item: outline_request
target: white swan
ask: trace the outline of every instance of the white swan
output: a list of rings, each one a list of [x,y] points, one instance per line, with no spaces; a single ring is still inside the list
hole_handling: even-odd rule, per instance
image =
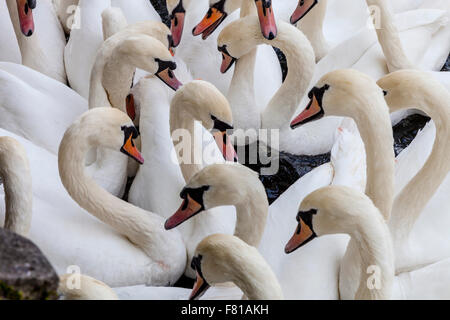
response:
[[[232,146],[228,144],[226,149],[223,148],[223,130],[228,126],[222,127],[218,124],[232,123],[228,103],[221,93],[209,83],[202,81],[189,82],[179,89],[172,101],[173,93],[160,81],[154,77],[148,77],[141,80],[132,90],[140,115],[140,131],[142,135],[142,154],[147,160],[145,164],[140,167],[129,193],[129,201],[139,207],[159,213],[162,217],[167,218],[177,210],[179,205],[179,194],[186,183],[185,179],[189,179],[206,164],[224,161],[221,151],[233,150]],[[232,233],[235,223],[234,208],[220,208],[211,211],[202,219],[196,218],[181,227],[180,231],[187,248],[189,260],[192,258],[196,247],[201,240],[212,233]],[[177,140],[181,129],[187,135],[181,135],[182,139],[191,139],[192,147],[188,144],[184,146],[183,153],[189,153],[197,157],[193,165],[189,165],[190,158],[182,157],[178,160],[173,152],[180,153],[179,147],[184,145]],[[184,80],[190,76],[186,70],[180,73]],[[192,277],[196,276],[187,265],[187,275]],[[158,185],[148,185],[149,180],[159,181]],[[194,121],[201,121],[200,125],[195,125]],[[210,130],[215,135],[216,139],[211,136]],[[183,71],[182,64],[177,69]],[[217,119],[213,123],[212,116]],[[233,160],[232,152],[229,159]]]
[[[147,275],[147,283],[161,284],[161,285],[174,283],[185,269],[186,250],[179,233],[165,232],[162,225],[162,219],[157,215],[133,206],[111,195],[100,188],[89,178],[84,174],[84,157],[91,147],[99,144],[112,149],[118,149],[143,164],[143,158],[134,146],[133,139],[138,137],[137,131],[127,116],[118,110],[107,108],[97,108],[84,114],[68,129],[60,146],[58,162],[61,180],[69,193],[83,208],[124,235],[134,244],[141,248],[148,256],[151,273]],[[117,144],[123,143],[121,149]]]
[[[14,30],[10,17],[9,12],[6,7],[3,3],[0,7],[0,28],[2,32],[0,35],[0,61],[17,63],[21,64],[22,59],[16,36]]]
[[[312,240],[316,236],[341,233],[349,234],[356,245],[358,257],[351,261],[352,265],[341,265],[341,277],[351,277],[346,281],[354,281],[356,290],[350,294],[340,291],[341,299],[373,300],[380,299],[448,299],[450,295],[447,289],[450,281],[448,270],[450,260],[446,260],[416,271],[395,276],[394,253],[390,232],[383,216],[370,199],[364,194],[351,188],[340,186],[324,187],[312,193],[302,201],[297,218],[299,225],[288,246],[290,252]],[[348,275],[354,270],[360,270],[356,275]],[[347,267],[351,270],[343,270]]]
[[[408,156],[418,159],[414,162],[407,158],[401,157],[396,166],[402,171],[397,176],[402,187],[395,199],[392,210],[392,216],[389,226],[393,235],[395,250],[402,254],[396,254],[396,267],[402,270],[410,270],[413,266],[429,264],[450,256],[450,248],[447,244],[448,234],[447,229],[450,223],[447,213],[450,209],[450,203],[446,196],[450,185],[447,178],[449,170],[450,150],[448,124],[450,120],[450,112],[448,108],[449,91],[429,74],[421,71],[403,70],[388,75],[378,81],[378,85],[388,93],[385,97],[391,112],[407,109],[413,107],[422,111],[431,117],[435,125],[435,141],[422,139],[420,144],[414,144],[407,148]],[[428,125],[421,134],[428,136],[433,135],[433,127]],[[419,160],[418,165],[413,164]]]
[[[204,239],[198,246],[196,250],[196,255],[192,261],[192,267],[196,270],[197,276],[197,280],[191,294],[190,299],[197,299],[212,285],[229,281],[234,282],[243,292],[246,297],[250,300],[279,300],[283,299],[283,293],[275,275],[267,263],[257,250],[256,248],[247,244],[235,236],[219,234],[215,234]]]
[[[6,0],[11,19],[20,49],[23,64],[40,72],[56,80],[65,84],[67,80],[64,65],[63,51],[66,43],[64,32],[58,20],[52,4],[50,0],[43,0],[37,1],[15,0]]]
[[[110,106],[126,112],[126,103],[133,81],[135,70],[139,68],[155,75],[175,91],[181,84],[174,75],[173,70],[177,67],[169,50],[169,29],[160,22],[149,21],[129,26],[108,38],[99,49],[96,60],[91,73],[89,96],[89,108]],[[117,152],[99,149],[97,156],[97,162],[109,164],[114,171],[110,172],[111,176],[117,179],[118,186],[125,187],[128,159]],[[131,166],[129,170],[129,176],[135,175],[135,169]],[[156,35],[152,37],[140,31]],[[140,119],[133,119],[137,124]]]
[[[218,39],[218,44],[223,56],[222,71],[226,71],[237,59],[234,76],[229,95],[236,129],[280,129],[279,149],[294,154],[317,154],[329,152],[333,144],[334,133],[341,120],[337,119],[328,119],[323,122],[305,128],[300,132],[292,132],[287,125],[288,119],[292,117],[306,91],[313,76],[315,63],[313,50],[308,40],[298,29],[283,21],[277,21],[278,29],[278,36],[270,42],[285,52],[287,59],[289,71],[286,80],[261,112],[261,107],[256,104],[254,97],[256,93],[252,92],[252,70],[255,66],[246,60],[246,54],[259,44],[268,42],[262,35],[256,32],[259,27],[259,23],[256,17],[246,17],[230,24],[222,31]],[[264,68],[264,65],[258,65],[257,68]],[[244,61],[240,61],[241,57],[244,57]],[[239,133],[235,134],[239,138]]]
[[[311,101],[306,110],[295,119],[292,124],[294,126],[306,123],[324,115],[344,115],[355,118],[366,146],[367,160],[367,182],[366,193],[384,216],[387,221],[395,226],[391,230],[393,239],[404,239],[405,232],[421,211],[442,181],[444,177],[436,177],[427,167],[437,161],[435,154],[444,153],[448,151],[443,141],[447,134],[439,138],[435,152],[429,159],[423,170],[405,190],[403,196],[394,200],[394,155],[392,149],[393,141],[391,127],[387,118],[388,110],[381,88],[375,85],[374,81],[365,75],[355,70],[338,70],[325,75],[311,93]],[[393,74],[393,81],[385,80],[386,86],[392,89],[390,101],[392,110],[397,110],[414,104],[406,95],[411,94],[406,88],[417,86],[416,89],[430,99],[430,96],[436,98],[431,88],[419,89],[421,81],[414,85],[414,71],[401,71]],[[414,245],[420,248],[413,255],[407,246],[396,246],[396,256],[402,257],[396,263],[397,271],[403,271],[406,264],[410,270],[414,267],[438,261],[429,259],[438,252],[441,259],[448,256],[448,249],[443,245],[437,245],[431,254],[424,250],[421,236],[416,234]],[[408,206],[402,207],[406,203],[403,199],[408,189],[415,190],[419,186],[424,195],[412,200],[419,208],[410,211]],[[416,99],[418,108],[425,110],[436,117],[436,121],[444,121],[446,112],[434,104],[436,110],[431,110],[428,104]],[[356,243],[351,242],[343,263],[349,265],[356,254]],[[352,292],[355,282],[342,280],[340,284],[341,292]],[[405,90],[396,90],[395,86],[399,84],[399,78],[405,81]],[[396,202],[393,221],[389,221],[393,204]],[[449,169],[441,168],[438,173],[445,176]],[[446,97],[445,88],[437,89],[438,96],[443,93]],[[361,103],[361,98],[370,95],[371,99]],[[430,228],[430,232],[434,234],[432,225],[427,225],[422,228]],[[439,223],[444,223],[443,219],[439,218]],[[420,76],[430,81],[428,77]],[[441,236],[446,237],[444,232]],[[431,81],[435,86],[436,82]],[[419,185],[414,184],[420,181]],[[383,175],[378,174],[383,171]]]

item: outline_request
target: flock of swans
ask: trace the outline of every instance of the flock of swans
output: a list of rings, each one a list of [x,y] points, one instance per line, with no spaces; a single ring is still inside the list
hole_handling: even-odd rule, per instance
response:
[[[36,242],[61,277],[59,291],[65,299],[346,299],[450,299],[450,179],[450,74],[440,71],[450,52],[450,2],[446,0],[166,0],[171,25],[167,28],[148,0],[7,0],[0,3],[0,175],[3,185],[0,218],[5,220],[4,227]],[[240,164],[232,142],[257,143],[296,155],[312,155],[331,152],[331,161],[309,172],[270,205],[258,173]],[[432,119],[407,148],[395,159],[392,126],[411,113],[424,113]],[[188,150],[174,153],[181,138],[173,133],[182,131],[193,137]],[[241,136],[244,131],[279,130],[277,145],[265,135]],[[186,161],[186,154],[200,154],[209,147],[208,164]],[[196,280],[193,290],[173,287],[183,275]],[[274,46],[286,55],[288,73],[284,80]],[[82,274],[67,273],[71,266],[77,266]]]

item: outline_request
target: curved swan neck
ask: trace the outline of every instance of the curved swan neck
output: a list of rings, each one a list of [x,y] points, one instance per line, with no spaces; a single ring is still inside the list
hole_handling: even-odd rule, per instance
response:
[[[282,21],[278,21],[278,36],[270,42],[274,46],[280,48],[286,56],[289,72],[283,84],[272,98],[262,113],[262,127],[270,129],[280,129],[289,125],[289,121],[293,116],[297,108],[306,92],[314,74],[315,64],[315,58],[313,49],[310,43],[303,33],[294,27]]]
[[[318,4],[304,17],[299,21],[297,26],[305,35],[310,41],[315,53],[316,61],[320,60],[328,53],[329,49],[328,43],[325,38],[323,31],[323,26],[326,13],[327,5],[327,0],[320,0]]]
[[[350,233],[353,241],[356,241],[359,252],[359,259],[354,259],[355,262],[359,261],[361,270],[359,287],[355,295],[355,299],[360,300],[368,299],[372,300],[385,299],[389,299],[392,292],[392,287],[395,275],[393,247],[389,230],[376,208],[367,208],[358,220],[356,229]],[[371,282],[370,278],[372,275],[375,282]]]
[[[242,0],[241,6],[240,17],[241,18],[252,15],[256,15],[256,8],[253,0]]]
[[[378,39],[386,59],[389,72],[392,72],[403,69],[414,69],[414,65],[410,61],[406,55],[400,39],[398,30],[395,24],[395,18],[388,1],[386,0],[366,0],[369,8],[374,8],[375,12],[374,24]]]
[[[134,243],[138,245],[150,256],[154,256],[157,251],[151,248],[159,245],[154,241],[149,241],[149,237],[162,229],[163,220],[152,213],[143,210],[117,198],[100,187],[89,177],[85,174],[84,161],[86,154],[90,148],[95,147],[95,137],[89,133],[72,126],[66,132],[60,146],[58,160],[60,177],[63,184],[72,198],[84,209],[122,234],[126,236]]]
[[[395,155],[393,149],[394,142],[389,111],[385,101],[378,93],[369,99],[361,99],[358,103],[361,107],[363,111],[353,112],[344,116],[352,117],[356,123],[365,146],[367,161],[367,178],[366,193],[383,215],[387,222],[390,217],[394,195],[395,185],[394,179],[395,167]]]
[[[398,237],[406,236],[409,232],[425,207],[428,202],[433,196],[446,177],[450,169],[450,112],[448,108],[448,103],[450,100],[450,93],[434,79],[428,78],[424,75],[418,74],[419,78],[410,80],[409,86],[410,90],[390,99],[388,94],[388,101],[392,112],[408,108],[412,106],[423,111],[432,118],[436,126],[436,136],[431,153],[425,164],[412,180],[406,185],[395,199],[393,206],[392,227]],[[406,74],[410,71],[401,71]]]
[[[31,224],[32,216],[32,179],[28,160],[25,151],[21,145],[13,139],[8,137],[0,138],[0,175],[3,182],[5,194],[5,204],[6,208],[5,215],[5,228],[22,236],[28,236]]]

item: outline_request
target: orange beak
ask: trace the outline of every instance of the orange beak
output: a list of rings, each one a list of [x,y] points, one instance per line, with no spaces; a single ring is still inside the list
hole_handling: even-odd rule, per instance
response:
[[[165,83],[172,89],[176,91],[177,90],[182,86],[182,84],[176,77],[174,73],[170,68],[167,68],[157,73],[156,75],[159,79]]]
[[[144,163],[144,159],[141,154],[138,150],[134,144],[132,135],[130,135],[125,142],[126,143],[122,146],[121,151],[122,152],[135,160],[139,163],[142,164]]]
[[[217,145],[223,156],[226,161],[237,162],[238,162],[238,157],[233,145],[232,144],[226,132],[223,132],[217,131],[213,133],[213,135]]]
[[[19,18],[21,30],[23,34],[27,37],[30,37],[34,32],[35,27],[34,22],[32,11],[36,6],[36,0],[16,0]]]
[[[213,7],[208,10],[208,12],[200,23],[194,28],[192,32],[194,36],[198,36],[198,35],[202,34],[202,39],[204,40],[208,38],[217,28],[227,16],[227,14]]]
[[[189,300],[196,300],[200,298],[209,288],[210,287],[209,285],[197,272],[197,276],[196,281],[194,285],[194,287],[189,298]]]
[[[294,24],[301,20],[301,19],[309,13],[309,11],[313,9],[314,7],[318,2],[318,0],[301,0],[298,5],[296,9],[292,15],[290,19],[291,24]]]
[[[136,112],[134,98],[133,94],[129,94],[126,99],[126,110],[129,117],[130,117],[132,121],[134,121],[136,117]]]
[[[222,52],[222,62],[220,70],[223,74],[225,73],[232,67],[236,60],[234,57],[232,57],[226,53],[224,52]]]
[[[188,193],[186,201],[184,200],[181,206],[176,213],[166,220],[165,225],[165,230],[170,230],[176,227],[194,216],[199,213],[204,209],[203,206],[191,198]]]
[[[171,31],[173,39],[173,47],[177,47],[180,43],[182,38],[184,28],[185,16],[185,12],[177,12],[172,15],[171,24]]]
[[[298,127],[314,120],[316,120],[322,117],[324,113],[322,107],[320,106],[318,101],[315,95],[314,94],[310,102],[304,111],[291,122],[291,128],[294,129]]]
[[[299,248],[315,238],[316,236],[315,234],[308,225],[304,223],[302,219],[300,219],[297,230],[288,243],[285,248],[286,255],[293,252]]]
[[[277,27],[273,10],[272,5],[272,0],[256,0],[255,2],[257,9],[258,14],[262,33],[265,38],[269,40],[273,40],[277,35]]]

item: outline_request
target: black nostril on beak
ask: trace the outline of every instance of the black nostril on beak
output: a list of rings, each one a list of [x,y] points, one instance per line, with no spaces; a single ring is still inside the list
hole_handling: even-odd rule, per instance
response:
[[[33,34],[33,31],[31,30],[29,30],[26,36],[29,37]]]
[[[274,32],[270,32],[268,39],[268,40],[272,40],[276,37],[275,36],[273,33]]]

